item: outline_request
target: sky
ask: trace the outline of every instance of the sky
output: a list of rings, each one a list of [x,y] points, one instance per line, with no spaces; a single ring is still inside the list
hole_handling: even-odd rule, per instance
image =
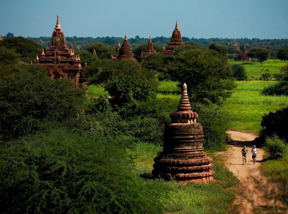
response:
[[[9,31],[16,36],[30,37],[51,36],[56,23],[57,15],[60,17],[60,23],[65,36],[90,37],[98,37],[109,36],[134,38],[137,35],[144,38],[162,36],[167,37],[171,36],[177,20],[183,37],[193,38],[244,38],[275,39],[288,38],[288,0],[172,0],[77,0],[79,1],[69,0],[0,0],[0,35],[5,36]]]

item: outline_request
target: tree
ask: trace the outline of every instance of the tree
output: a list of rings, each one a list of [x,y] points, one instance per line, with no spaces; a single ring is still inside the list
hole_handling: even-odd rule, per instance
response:
[[[115,48],[112,47],[101,43],[93,43],[89,46],[88,50],[90,53],[94,53],[93,52],[95,48],[97,55],[99,59],[111,59],[111,55],[114,55],[115,53]]]
[[[227,58],[221,55],[213,50],[197,49],[192,49],[185,51],[181,51],[174,56],[174,60],[168,65],[168,70],[171,76],[182,84],[185,82],[187,83],[190,95],[193,101],[202,102],[207,99],[214,103],[219,103],[223,100],[231,95],[232,91],[231,91],[235,86],[233,79],[233,73],[231,67],[227,62]]]
[[[287,59],[288,61],[288,46],[287,46],[280,48],[277,53],[277,58],[281,60],[284,60],[284,63]]]
[[[10,32],[8,32],[6,36],[7,38],[12,37],[14,37],[14,34]]]
[[[268,49],[264,48],[257,47],[255,48],[250,49],[250,50],[247,55],[252,58],[257,58],[257,59],[261,64],[268,59],[270,52]]]
[[[148,82],[144,80],[140,77],[128,75],[121,75],[117,76],[113,76],[110,80],[109,79],[105,87],[105,90],[109,92],[109,94],[113,97],[112,101],[116,101],[118,103],[125,103],[130,102],[134,100],[145,101],[149,97],[155,98],[155,93],[151,86]]]
[[[50,126],[66,125],[70,127],[81,125],[81,112],[84,108],[84,100],[85,98],[83,90],[75,87],[70,80],[63,79],[55,80],[50,80],[47,76],[47,72],[45,68],[38,66],[30,65],[26,71],[22,72],[14,72],[14,75],[4,76],[0,81],[0,140],[14,139],[26,135],[32,134],[42,129],[46,126]]]
[[[235,78],[237,78],[235,79],[239,81],[243,80],[247,80],[247,76],[245,72],[245,68],[242,66],[244,65],[236,64],[232,66],[233,73]]]
[[[5,47],[8,49],[13,50],[20,55],[21,60],[28,63],[35,60],[37,54],[41,53],[41,51],[38,45],[34,42],[32,40],[21,37],[8,37],[10,38],[6,38],[0,43],[0,47]]]
[[[8,49],[4,46],[3,46],[1,47],[0,48],[0,64],[5,65],[13,65],[17,63],[20,59],[19,53],[18,55],[15,51]]]
[[[212,43],[209,47],[209,49],[217,51],[218,53],[224,56],[226,56],[228,52],[228,48],[227,47],[222,45],[218,45],[214,43]]]

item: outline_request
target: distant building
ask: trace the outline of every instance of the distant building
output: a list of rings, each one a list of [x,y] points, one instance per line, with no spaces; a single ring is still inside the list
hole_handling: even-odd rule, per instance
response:
[[[174,30],[172,34],[172,37],[167,47],[162,49],[162,54],[166,55],[173,54],[175,49],[176,48],[181,45],[184,45],[185,44],[182,39],[181,34],[181,33],[178,26],[178,22],[176,22],[176,25]]]
[[[71,49],[67,48],[66,39],[62,30],[59,20],[59,16],[57,16],[57,20],[56,25],[52,34],[50,48],[44,51],[44,48],[39,59],[38,54],[35,59],[36,64],[44,66],[49,72],[50,79],[67,78],[71,79],[72,83],[76,85],[76,86],[85,84],[85,80],[81,72],[82,68],[80,59],[80,55],[75,55],[73,46],[71,46]]]
[[[234,61],[251,61],[251,59],[247,54],[246,46],[244,44],[243,50],[244,51],[240,54],[234,57]]]
[[[119,41],[118,42],[117,46],[115,50],[115,54],[113,55],[111,55],[111,59],[113,59],[113,60],[118,58],[121,47],[121,45]]]
[[[236,49],[234,50],[240,51],[240,45],[237,44],[235,39],[234,37],[231,43],[228,43],[228,47],[232,47]]]
[[[145,59],[148,55],[152,53],[156,53],[157,55],[157,51],[153,48],[153,44],[150,36],[149,38],[149,42],[148,40],[147,48],[146,50],[141,52],[140,57],[139,56],[140,60],[141,60]]]
[[[0,42],[3,40],[1,34],[0,35]]]
[[[126,35],[125,34],[125,38],[121,47],[119,50],[119,53],[117,53],[117,48],[120,46],[117,46],[116,51],[115,57],[113,58],[112,56],[112,59],[122,60],[133,61],[137,61],[133,56],[132,50],[129,43]]]

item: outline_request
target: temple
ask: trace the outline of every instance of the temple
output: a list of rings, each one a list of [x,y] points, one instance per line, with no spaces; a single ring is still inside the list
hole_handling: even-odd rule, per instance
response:
[[[189,182],[196,183],[207,183],[214,180],[213,176],[215,173],[213,169],[214,167],[212,163],[213,159],[210,157],[206,156],[203,145],[204,137],[202,125],[195,120],[199,115],[195,112],[191,111],[190,101],[189,100],[187,90],[187,84],[183,84],[182,96],[176,112],[170,114],[171,123],[166,124],[164,135],[164,144],[163,151],[153,160],[155,161],[153,173],[154,177],[162,178],[168,180],[174,179],[178,182],[184,184]]]
[[[93,54],[95,57],[99,57],[97,55],[96,49],[94,47]]]
[[[247,54],[246,46],[244,44],[243,50],[244,51],[240,54],[234,57],[234,61],[251,61],[251,59]]]
[[[240,51],[240,47],[237,43],[235,39],[234,37],[231,43],[228,43],[228,47],[231,47],[237,50],[238,51]]]
[[[149,39],[147,46],[147,49],[144,51],[142,51],[139,57],[141,61],[142,60],[145,59],[148,55],[152,53],[156,53],[157,55],[157,51],[153,48],[153,44],[150,36]]]
[[[85,84],[85,80],[81,72],[82,68],[79,54],[75,56],[75,52],[73,46],[71,46],[71,49],[67,48],[66,39],[62,30],[59,20],[59,16],[57,16],[57,20],[56,25],[52,34],[50,47],[46,51],[42,50],[42,53],[40,57],[36,56],[36,61],[35,59],[36,64],[44,66],[49,72],[50,79],[67,78],[71,79],[72,83],[76,85],[76,86]]]
[[[173,54],[175,49],[176,48],[180,45],[184,45],[185,44],[182,39],[181,34],[181,33],[178,26],[178,22],[176,22],[176,25],[174,30],[172,34],[172,37],[168,45],[165,49],[162,50],[162,54],[166,55],[171,54]]]
[[[113,60],[118,58],[121,47],[119,40],[117,46],[115,50],[115,54],[113,55],[111,55],[111,59],[113,59]]]
[[[133,56],[132,50],[129,43],[126,35],[125,34],[125,38],[120,49],[119,48],[119,53],[116,59],[115,57],[114,59],[121,60],[133,61],[137,61]],[[117,52],[117,47],[116,50]]]
[[[0,42],[3,40],[1,34],[0,35]]]

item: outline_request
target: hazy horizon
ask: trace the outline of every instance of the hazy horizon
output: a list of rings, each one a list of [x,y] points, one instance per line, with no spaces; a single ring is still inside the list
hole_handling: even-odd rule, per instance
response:
[[[171,0],[161,1],[131,1],[127,0],[117,1],[95,1],[91,0],[75,1],[64,0],[60,1],[52,0],[48,2],[41,0],[33,0],[23,1],[11,0],[6,2],[1,3],[0,14],[0,35],[5,36],[10,32],[15,36],[32,37],[51,37],[56,21],[57,15],[60,15],[60,23],[66,37],[118,37],[123,37],[133,38],[138,35],[140,38],[159,37],[170,37],[177,21],[183,37],[200,39],[217,38],[246,38],[250,39],[254,38],[265,39],[288,39],[288,14],[286,11],[288,7],[288,1],[284,0],[279,0],[275,1],[269,0],[242,0],[241,2],[232,0],[184,0],[176,2]]]

